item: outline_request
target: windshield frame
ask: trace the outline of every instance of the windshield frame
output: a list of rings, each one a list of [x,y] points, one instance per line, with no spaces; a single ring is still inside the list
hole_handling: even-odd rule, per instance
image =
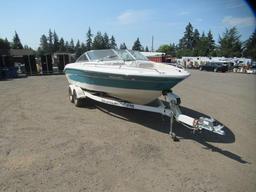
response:
[[[145,61],[149,61],[149,59],[141,53],[139,51],[133,50],[128,50],[131,55],[135,58],[135,60]],[[140,53],[138,55],[132,54],[134,53]],[[136,57],[139,55],[141,57]]]
[[[119,60],[126,62],[139,60],[140,61],[149,61],[149,59],[141,53],[139,51],[124,49],[117,49],[119,50],[111,49],[100,49],[98,50],[91,50],[86,52],[79,57],[76,61],[77,62],[90,62],[109,61],[121,61]],[[122,57],[122,53],[126,53],[128,57],[128,59],[127,59],[124,57]],[[88,59],[86,60],[81,60],[82,57],[86,57]]]
[[[121,59],[118,53],[117,55],[117,52],[113,49],[101,49],[99,50],[91,50],[87,52],[86,53],[87,57],[88,56],[89,61],[114,61],[122,60],[122,57]],[[108,55],[97,58],[96,57],[94,58],[92,57],[94,56],[89,54],[94,52],[96,53],[103,52],[105,51],[112,51],[113,54]],[[117,59],[114,59],[115,58]]]
[[[120,49],[116,50],[113,51],[116,51],[118,55],[119,55],[122,60],[126,62],[126,61],[130,62],[128,61],[136,61],[136,58],[128,51],[130,50],[124,49]],[[122,57],[119,52],[126,52],[132,59],[131,60],[127,60]]]

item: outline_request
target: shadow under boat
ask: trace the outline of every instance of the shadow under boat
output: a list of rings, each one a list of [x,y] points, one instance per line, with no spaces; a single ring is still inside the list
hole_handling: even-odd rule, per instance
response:
[[[169,134],[170,128],[170,121],[169,117],[159,114],[145,111],[123,108],[102,103],[90,99],[86,101],[86,106],[83,107],[87,108],[92,109],[96,108],[107,114],[123,120],[143,125],[145,127],[161,132],[165,134]],[[235,136],[231,130],[231,129],[225,126],[223,129],[225,131],[225,135],[219,135],[215,133],[206,130],[202,130],[201,132],[192,133],[194,132],[183,125],[174,121],[173,130],[178,138],[181,140],[186,139],[190,139],[196,141],[202,145],[204,149],[210,150],[213,152],[217,152],[227,157],[240,163],[245,164],[249,162],[243,160],[241,156],[226,150],[220,148],[209,143],[209,142],[214,143],[235,143]],[[182,113],[195,118],[204,117],[210,117],[207,115],[202,113],[183,106],[180,106]],[[223,124],[217,120],[215,121],[218,123]]]

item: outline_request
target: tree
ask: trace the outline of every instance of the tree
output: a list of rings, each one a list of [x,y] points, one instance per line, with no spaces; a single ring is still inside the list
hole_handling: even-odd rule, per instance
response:
[[[65,52],[68,52],[70,48],[69,42],[67,41],[65,41]]]
[[[57,52],[59,49],[59,39],[57,34],[54,29],[53,36],[53,52]]]
[[[48,36],[48,42],[49,52],[52,53],[53,51],[53,34],[51,30],[52,29],[49,29]]]
[[[200,39],[197,46],[198,52],[199,53],[195,56],[208,56],[209,52],[208,39],[205,35],[205,33],[203,32],[201,37],[200,38]]]
[[[114,36],[112,35],[110,39],[110,48],[112,49],[116,49],[117,47],[117,46]]]
[[[161,52],[165,52],[164,53],[169,55],[176,56],[176,48],[175,44],[169,44],[171,45],[165,44],[163,45],[161,45],[157,51]]]
[[[120,49],[127,49],[127,47],[125,43],[121,43],[120,45]]]
[[[110,44],[108,34],[105,32],[103,36],[103,47],[101,48],[105,49],[109,49],[110,48]]]
[[[61,52],[65,52],[66,51],[65,46],[65,42],[63,38],[60,38],[59,45],[59,51]]]
[[[46,35],[43,34],[40,39],[40,45],[38,51],[39,55],[40,55],[44,54],[48,52],[48,44]]]
[[[145,48],[145,52],[149,52],[149,49],[147,45]]]
[[[256,34],[255,30],[246,42],[245,40],[245,45],[244,49],[243,56],[251,58],[254,60],[256,60]]]
[[[81,43],[81,53],[83,53],[87,51],[87,48],[85,44],[83,43]]]
[[[158,50],[156,51],[162,52],[166,54],[170,54],[171,50],[171,49],[170,45],[166,44],[162,45],[158,48]]]
[[[28,50],[34,50],[32,48],[27,45],[25,45],[24,44],[23,49]]]
[[[232,29],[226,29],[226,30],[223,34],[223,36],[219,38],[219,45],[220,43],[219,52],[219,56],[232,57],[240,57],[241,55],[242,48],[242,44],[240,40],[241,35],[239,34],[237,28],[235,27],[230,28]]]
[[[99,30],[94,38],[92,45],[92,48],[95,49],[104,49],[105,47],[104,39],[100,31]]]
[[[201,38],[200,35],[200,34],[198,30],[196,29],[194,30],[193,41],[193,56],[203,56],[201,55],[203,51],[202,50],[202,44],[205,40],[205,35],[203,31]]]
[[[200,34],[198,30],[199,29],[195,29],[193,35],[193,37],[192,46],[194,50],[197,46],[200,40]]]
[[[208,45],[209,55],[211,56],[215,56],[216,52],[215,54],[215,46],[216,48],[215,43],[215,42],[213,38],[213,36],[210,30],[209,31],[207,35]]]
[[[90,26],[87,33],[87,35],[86,46],[87,50],[91,50],[92,48],[92,40],[93,34],[91,32]]]
[[[80,41],[78,40],[75,46],[75,54],[76,58],[77,58],[83,53],[81,48]]]
[[[197,38],[198,40],[199,33],[197,29],[195,30],[196,34],[194,34],[193,29],[193,27],[191,23],[189,22],[185,29],[184,35],[183,36],[179,41],[179,47],[177,51],[177,55],[178,57],[185,56],[192,56],[194,54],[194,50],[196,42],[198,41],[194,40],[194,38]]]
[[[132,50],[142,51],[140,50],[142,50],[142,46],[140,42],[139,38],[137,38],[133,45]]]
[[[193,27],[190,22],[189,23],[186,27],[185,30],[184,35],[180,41],[180,48],[185,49],[192,49],[193,47],[194,40],[192,39],[194,38]]]
[[[15,49],[23,49],[23,46],[18,35],[16,31],[15,30],[15,34],[13,38],[12,48]]]
[[[0,49],[10,49],[10,44],[8,40],[7,39],[6,37],[5,40],[0,38]]]
[[[71,40],[69,44],[68,50],[70,53],[74,53],[75,52],[75,48],[73,39],[71,37]]]

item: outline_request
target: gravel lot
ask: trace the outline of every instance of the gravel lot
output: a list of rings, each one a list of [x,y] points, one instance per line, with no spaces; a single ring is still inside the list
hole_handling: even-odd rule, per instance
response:
[[[194,134],[182,125],[175,124],[176,132],[181,142],[173,142],[168,135],[169,120],[156,114],[107,106],[91,101],[86,108],[77,108],[68,101],[67,92],[68,83],[64,75],[50,76],[37,76],[0,82],[0,191],[143,191],[256,191],[256,75],[191,71],[192,76],[174,88],[174,92],[180,96],[182,101],[182,111],[186,114],[195,116],[210,115],[226,126],[226,136],[219,136],[205,132],[198,134]]]

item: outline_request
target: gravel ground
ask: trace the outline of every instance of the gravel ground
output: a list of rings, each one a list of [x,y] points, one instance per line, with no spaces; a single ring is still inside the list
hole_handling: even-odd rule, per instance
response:
[[[0,191],[124,191],[249,191],[256,192],[256,104],[256,75],[191,71],[192,76],[174,88],[174,92],[182,98],[182,111],[186,114],[195,116],[210,115],[226,126],[225,130],[227,134],[223,136],[219,136],[206,132],[194,134],[182,125],[175,124],[176,132],[181,142],[173,142],[168,135],[169,120],[156,114],[113,107],[89,101],[88,106],[83,108],[77,108],[68,101],[67,92],[68,83],[64,76],[37,76],[0,82]]]

